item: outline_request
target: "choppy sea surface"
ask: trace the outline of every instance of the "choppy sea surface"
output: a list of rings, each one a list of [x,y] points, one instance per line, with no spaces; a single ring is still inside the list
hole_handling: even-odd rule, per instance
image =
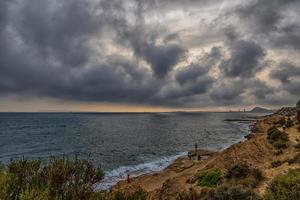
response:
[[[45,160],[51,156],[67,156],[72,158],[76,155],[81,158],[87,158],[92,160],[95,165],[100,165],[106,173],[105,180],[97,187],[100,189],[108,188],[119,180],[124,178],[129,174],[134,176],[161,170],[167,166],[178,157],[185,154],[189,150],[193,148],[196,142],[199,148],[214,150],[220,150],[225,148],[236,142],[243,140],[244,136],[248,134],[248,127],[249,123],[241,122],[225,121],[225,119],[237,119],[255,116],[257,114],[245,113],[213,113],[195,112],[189,113],[183,112],[181,113],[0,113],[0,161],[6,165],[11,159],[17,159],[22,157],[29,158],[37,158]]]

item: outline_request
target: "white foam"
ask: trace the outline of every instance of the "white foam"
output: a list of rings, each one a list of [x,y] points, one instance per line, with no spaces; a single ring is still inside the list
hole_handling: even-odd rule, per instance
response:
[[[175,160],[179,157],[180,157],[187,154],[187,152],[183,152],[179,154],[174,156],[166,157],[163,158],[152,162],[140,164],[132,166],[122,166],[111,171],[106,172],[104,178],[101,182],[97,184],[95,189],[98,190],[106,190],[110,188],[116,184],[118,182],[122,180],[126,180],[128,174],[130,174],[130,177],[136,177],[142,175],[159,171],[163,170]]]
[[[110,188],[122,180],[126,180],[128,173],[131,177],[135,177],[146,174],[160,171],[164,169],[168,166],[175,160],[179,157],[186,155],[187,155],[187,152],[183,152],[175,156],[165,157],[155,161],[131,166],[122,166],[115,169],[114,170],[105,172],[105,176],[103,180],[99,183],[96,185],[95,190],[106,190]],[[223,146],[222,150],[227,148],[236,142],[245,140],[244,135],[246,135],[250,132],[250,128],[249,126],[251,123],[232,122],[232,124],[236,124],[241,132],[242,137],[236,141],[233,141]]]

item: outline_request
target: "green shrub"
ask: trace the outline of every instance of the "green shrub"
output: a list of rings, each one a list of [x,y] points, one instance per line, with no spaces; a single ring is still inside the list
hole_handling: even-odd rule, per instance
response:
[[[300,163],[300,153],[297,153],[293,158],[289,159],[288,158],[288,163],[291,164]]]
[[[268,200],[299,200],[300,198],[300,169],[295,169],[297,170],[291,170],[287,173],[283,175],[276,177],[271,183],[268,187],[265,195],[265,199]]]
[[[284,149],[288,147],[288,140],[289,142],[288,134],[279,130],[279,129],[274,126],[273,126],[269,128],[267,132],[267,138],[270,143],[277,149]]]
[[[272,132],[277,130],[278,128],[275,126],[271,126],[267,131],[268,135],[269,134]]]
[[[227,172],[225,176],[227,179],[238,178],[244,178],[250,174],[250,167],[248,165],[244,164],[239,164],[241,165],[235,165],[230,168]]]
[[[202,172],[199,174],[197,176],[198,185],[204,187],[214,187],[218,184],[222,177],[222,171],[220,169],[216,168],[212,169],[210,169],[206,171]]]
[[[242,185],[247,187],[251,187],[253,188],[257,186],[263,179],[264,178],[261,171],[259,169],[252,167],[249,166],[245,164],[237,164],[239,165],[235,165],[230,168],[225,175],[225,176],[227,183],[231,184],[232,185]]]
[[[288,118],[286,122],[285,126],[288,128],[292,127],[294,124],[292,120],[290,119],[292,118]]]
[[[284,117],[283,117],[278,120],[279,121],[274,122],[274,124],[278,124],[282,126],[286,124],[286,121]]]
[[[277,141],[281,140],[284,141],[288,141],[289,139],[287,134],[286,133],[279,130],[275,127],[276,128],[272,127],[270,129],[269,127],[267,134],[267,138],[271,143]]]
[[[93,167],[92,163],[86,160],[78,160],[74,161],[63,159],[51,159],[48,165],[42,165],[41,161],[35,160],[31,160],[21,159],[23,160],[14,161],[9,164],[6,171],[2,171],[0,176],[0,200],[18,200],[37,199],[35,200],[44,199],[92,199],[94,184],[100,181],[103,177],[103,173],[101,169]]]
[[[273,144],[273,146],[277,149],[284,149],[288,148],[288,143],[286,141],[280,140],[279,141],[275,141]]]
[[[228,186],[221,186],[213,190],[210,190],[203,199],[204,200],[261,200],[261,198],[252,190],[239,186],[232,186],[234,187]]]
[[[298,150],[300,149],[300,144],[299,143],[295,145],[294,144],[294,148]]]

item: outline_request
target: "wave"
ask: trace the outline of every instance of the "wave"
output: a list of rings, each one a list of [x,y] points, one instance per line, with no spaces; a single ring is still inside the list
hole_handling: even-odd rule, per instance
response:
[[[103,180],[99,183],[97,184],[95,189],[99,191],[104,190],[106,190],[117,184],[118,182],[122,180],[126,180],[129,173],[130,177],[135,177],[147,174],[156,172],[161,171],[171,164],[174,161],[178,158],[182,156],[187,155],[187,152],[182,152],[174,156],[166,157],[151,162],[134,165],[128,166],[122,166],[117,168],[110,171],[105,172],[105,176]],[[240,122],[231,122],[232,125],[236,126],[236,127],[241,133],[241,137],[223,145],[221,149],[218,150],[223,150],[235,143],[245,140],[244,136],[248,134],[249,134],[250,130],[249,125],[252,123],[246,122],[248,123]]]
[[[160,171],[164,169],[168,166],[174,161],[178,158],[187,154],[187,152],[182,152],[174,156],[166,157],[165,157],[155,161],[129,166],[122,166],[115,169],[111,171],[105,172],[105,176],[103,180],[99,183],[97,184],[95,189],[98,190],[106,190],[110,188],[122,180],[126,180],[128,173],[131,177],[135,177],[146,174]]]

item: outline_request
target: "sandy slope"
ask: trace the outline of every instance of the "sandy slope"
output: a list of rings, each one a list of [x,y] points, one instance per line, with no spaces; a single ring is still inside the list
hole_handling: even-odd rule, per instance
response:
[[[255,127],[258,129],[252,138],[234,145],[223,151],[218,153],[211,153],[208,159],[200,161],[194,161],[184,157],[178,159],[170,166],[161,172],[153,174],[141,176],[134,179],[129,184],[125,181],[119,182],[112,190],[124,190],[129,191],[138,187],[141,187],[150,193],[150,199],[175,199],[177,192],[188,190],[191,186],[198,191],[202,189],[194,183],[190,184],[190,180],[199,172],[210,168],[217,167],[227,169],[234,164],[245,163],[261,169],[266,179],[258,188],[256,192],[263,193],[268,183],[277,175],[283,173],[289,169],[299,167],[299,164],[292,164],[290,165],[286,162],[282,165],[276,168],[272,168],[271,165],[272,161],[277,160],[286,160],[293,157],[299,153],[293,146],[296,142],[296,138],[300,136],[300,132],[297,132],[296,125],[286,130],[289,135],[290,141],[290,147],[284,150],[283,154],[277,156],[273,153],[277,150],[267,141],[267,129],[276,121],[281,117],[278,113],[257,121]],[[203,151],[199,154],[204,154],[209,152]]]

